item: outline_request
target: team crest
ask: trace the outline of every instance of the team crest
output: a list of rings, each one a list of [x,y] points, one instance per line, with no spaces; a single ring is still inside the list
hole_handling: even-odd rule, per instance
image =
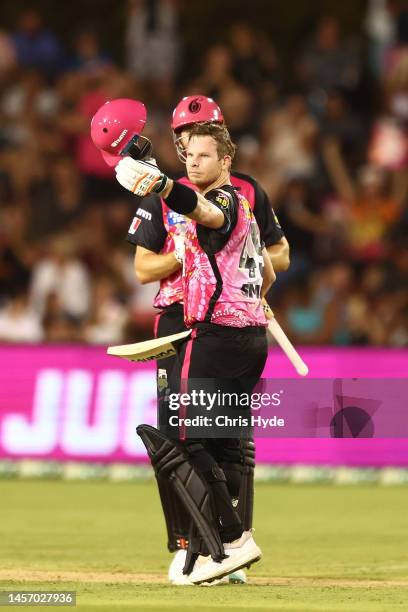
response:
[[[201,107],[200,99],[199,98],[195,98],[195,99],[191,101],[188,108],[191,113],[197,113],[200,111]]]

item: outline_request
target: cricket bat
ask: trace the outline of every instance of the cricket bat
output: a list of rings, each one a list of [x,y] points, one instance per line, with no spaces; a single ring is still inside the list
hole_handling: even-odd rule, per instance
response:
[[[262,302],[266,318],[268,319],[268,329],[271,334],[287,356],[300,376],[306,376],[309,371],[308,367],[302,359],[284,332],[277,321],[272,310],[264,298]]]
[[[176,343],[190,335],[192,330],[189,330],[179,333],[159,338],[131,344],[121,345],[108,347],[107,354],[123,358],[130,361],[139,362],[144,362],[166,358],[176,354],[175,342]]]

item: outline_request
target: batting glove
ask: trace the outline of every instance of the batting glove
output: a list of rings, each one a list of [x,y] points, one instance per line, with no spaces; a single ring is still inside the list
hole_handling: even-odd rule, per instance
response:
[[[154,163],[145,161],[135,160],[130,157],[123,157],[115,167],[116,179],[124,188],[141,197],[145,196],[152,192],[160,193],[166,189],[169,178],[161,172]]]

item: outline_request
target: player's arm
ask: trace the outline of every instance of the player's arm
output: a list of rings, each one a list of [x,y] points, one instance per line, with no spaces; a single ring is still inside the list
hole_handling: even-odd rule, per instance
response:
[[[183,258],[182,245],[175,245],[175,251],[165,254],[161,253],[166,241],[167,233],[163,220],[162,202],[158,196],[154,194],[145,199],[141,200],[131,224],[128,230],[127,241],[136,247],[134,265],[136,277],[143,284],[160,280],[176,272],[181,269]]]
[[[289,244],[286,238],[282,237],[277,243],[266,247],[267,252],[274,270],[278,272],[288,270],[290,263],[290,259],[289,255],[290,253]]]
[[[134,263],[136,276],[141,284],[144,284],[160,280],[168,277],[181,269],[182,265],[181,261],[177,260],[174,251],[166,254],[158,254],[147,249],[139,245],[136,249]]]
[[[168,179],[168,184],[162,194],[162,196],[168,206],[179,213],[181,210],[173,207],[183,206],[183,201],[185,198],[185,205],[193,207],[189,212],[182,212],[185,216],[195,221],[199,224],[212,229],[221,229],[225,223],[225,215],[217,206],[200,194],[185,186],[175,182],[171,179]],[[180,203],[175,203],[175,197],[179,196]],[[171,198],[172,193],[177,189],[177,195]]]
[[[290,251],[288,242],[281,227],[267,195],[257,182],[253,180],[254,194],[254,215],[260,229],[261,237],[265,244],[274,270],[276,272],[284,271],[288,269],[290,264]]]
[[[143,161],[137,161],[125,156],[116,167],[116,178],[121,185],[138,196],[144,197],[153,192],[159,194],[171,209],[185,216],[210,229],[221,229],[225,224],[226,218],[223,212],[214,204],[188,187],[172,180],[161,172],[155,164]]]
[[[276,279],[276,275],[272,264],[268,250],[265,248],[263,248],[262,253],[264,262],[263,277],[263,281],[261,289],[261,297],[263,298],[269,290]]]
[[[188,216],[200,224],[211,229],[221,229],[225,222],[225,216],[219,208],[201,194],[194,192],[197,197],[197,206]]]

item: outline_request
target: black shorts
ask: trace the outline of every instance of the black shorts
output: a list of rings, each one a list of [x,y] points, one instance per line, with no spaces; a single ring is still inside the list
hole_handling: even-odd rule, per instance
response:
[[[179,370],[178,374],[181,380],[186,380],[191,378],[240,379],[247,380],[254,379],[259,380],[263,371],[267,357],[267,351],[266,328],[259,326],[239,328],[208,323],[199,323],[194,326],[191,335],[178,347],[178,364]]]
[[[261,377],[267,358],[267,343],[265,327],[254,327],[236,328],[211,324],[199,323],[194,327],[191,335],[178,346],[177,362],[172,371],[169,388],[173,394],[195,393],[195,398],[202,397],[201,390],[218,398],[222,395],[230,399],[234,397],[238,398],[236,404],[230,402],[226,409],[242,409],[241,397],[250,395]],[[217,414],[217,410],[223,411],[225,404],[217,399],[212,407],[197,404],[189,406],[188,410],[180,406],[178,413],[181,418],[193,418],[200,415],[209,417]],[[185,428],[179,426],[169,425],[168,419],[178,400],[174,398],[171,409],[169,404],[163,413],[168,422],[162,424],[169,436],[183,439],[186,432]],[[225,431],[221,428],[211,428],[204,424],[203,428],[191,430],[192,437],[220,437],[224,437]],[[246,411],[250,413],[250,405]],[[230,434],[235,438],[235,432]]]

